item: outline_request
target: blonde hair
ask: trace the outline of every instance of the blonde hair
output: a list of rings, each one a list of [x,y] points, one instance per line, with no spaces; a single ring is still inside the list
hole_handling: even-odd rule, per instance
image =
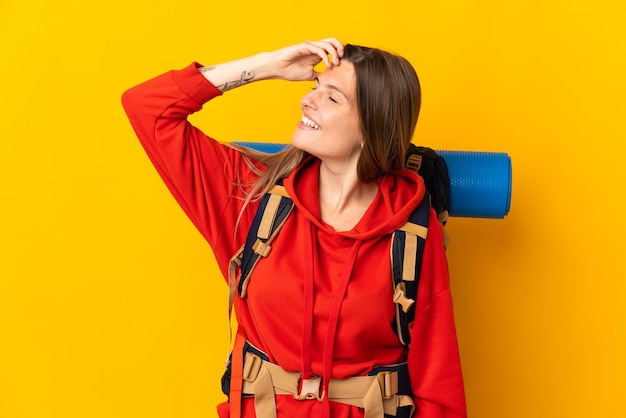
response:
[[[228,146],[238,151],[244,156],[244,160],[251,169],[255,173],[259,176],[255,182],[251,184],[240,184],[245,195],[245,200],[244,207],[252,201],[258,200],[275,185],[278,180],[291,174],[308,154],[290,145],[284,149],[277,153],[268,153],[262,152],[236,144],[230,143]]]

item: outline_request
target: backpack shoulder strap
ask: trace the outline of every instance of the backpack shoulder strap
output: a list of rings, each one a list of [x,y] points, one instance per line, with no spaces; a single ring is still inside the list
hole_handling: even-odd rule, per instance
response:
[[[263,197],[254,218],[247,236],[246,242],[242,248],[240,258],[240,265],[241,273],[238,287],[238,291],[241,297],[245,297],[251,273],[261,257],[267,257],[271,250],[271,243],[283,225],[293,208],[293,200],[288,196],[281,179],[275,186],[267,193]]]
[[[408,345],[410,341],[409,324],[413,321],[415,313],[415,304],[419,282],[423,252],[428,232],[428,223],[431,205],[430,196],[427,191],[422,201],[409,218],[408,222],[392,234],[391,253],[391,265],[394,290],[393,300],[396,304],[396,315],[394,329],[403,345]]]

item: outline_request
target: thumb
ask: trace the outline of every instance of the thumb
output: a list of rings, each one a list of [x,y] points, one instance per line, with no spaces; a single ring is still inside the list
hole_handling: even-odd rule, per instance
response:
[[[311,73],[311,77],[310,77],[309,81],[312,81],[318,78],[321,73],[313,69]]]

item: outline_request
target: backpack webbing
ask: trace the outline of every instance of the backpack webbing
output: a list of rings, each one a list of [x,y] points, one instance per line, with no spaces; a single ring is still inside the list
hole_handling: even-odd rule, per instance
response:
[[[293,202],[289,197],[285,190],[281,179],[269,192],[264,195],[251,225],[241,257],[241,262],[240,266],[241,272],[238,289],[241,297],[245,297],[250,274],[261,257],[266,257],[269,253],[271,249],[271,243],[274,238],[293,209]]]
[[[421,267],[422,256],[428,231],[428,224],[430,209],[430,197],[427,192],[418,207],[411,215],[406,224],[393,233],[391,248],[391,265],[394,288],[393,300],[396,304],[396,318],[394,328],[402,344],[408,345],[410,341],[409,324],[414,320],[415,310],[415,303],[418,289]]]
[[[405,225],[393,233],[390,251],[392,276],[394,289],[393,300],[396,304],[396,317],[392,326],[402,344],[406,345],[410,343],[409,325],[414,319],[415,310],[414,306],[417,294],[422,255],[428,230],[428,222],[431,204],[428,191]],[[293,202],[286,192],[281,181],[263,196],[254,218],[241,254],[239,263],[241,272],[238,287],[239,295],[246,298],[247,288],[251,273],[261,257],[266,257],[271,250],[271,243],[293,209]]]

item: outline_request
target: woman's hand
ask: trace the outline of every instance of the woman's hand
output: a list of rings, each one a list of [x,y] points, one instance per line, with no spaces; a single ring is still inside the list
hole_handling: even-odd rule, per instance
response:
[[[199,68],[200,72],[221,91],[226,91],[256,81],[267,79],[280,79],[294,81],[305,81],[314,80],[319,74],[315,69],[316,65],[323,61],[327,68],[338,64],[340,59],[343,55],[343,44],[335,38],[328,38],[318,41],[307,41],[271,52],[258,54],[253,56],[232,61],[221,64]]]
[[[327,68],[337,64],[343,55],[343,45],[337,38],[328,38],[318,41],[307,41],[277,50],[269,54],[277,72],[277,78],[293,81],[301,81],[314,80],[319,74],[315,69],[316,65],[323,61]]]

